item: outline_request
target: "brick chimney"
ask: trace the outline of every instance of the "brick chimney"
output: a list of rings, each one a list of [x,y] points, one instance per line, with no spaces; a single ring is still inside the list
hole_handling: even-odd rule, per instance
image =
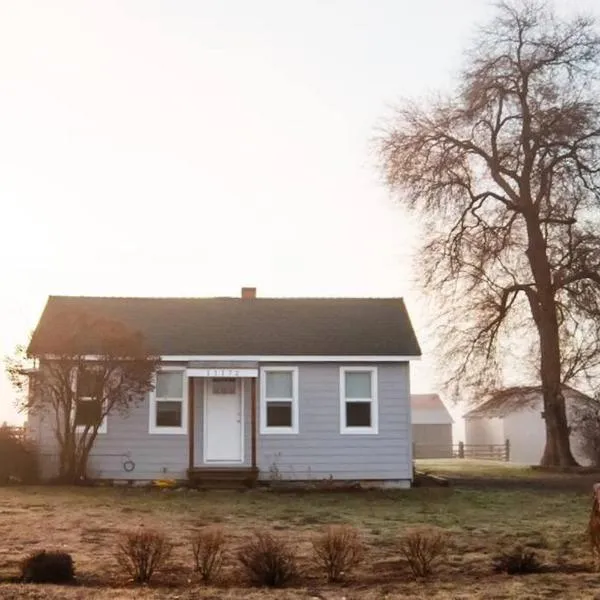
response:
[[[255,299],[256,297],[256,288],[254,287],[242,287],[241,292],[241,298],[245,300],[251,299]]]

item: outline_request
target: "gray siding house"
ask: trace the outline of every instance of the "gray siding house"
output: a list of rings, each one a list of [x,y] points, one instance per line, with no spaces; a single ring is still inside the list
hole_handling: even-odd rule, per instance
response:
[[[369,299],[313,299],[257,298],[255,288],[243,288],[241,298],[138,298],[50,297],[32,339],[29,353],[43,360],[52,356],[52,340],[43,325],[63,314],[82,311],[117,321],[142,334],[161,360],[153,391],[125,416],[108,414],[90,455],[88,477],[117,480],[189,479],[206,480],[240,476],[263,480],[332,480],[372,482],[377,485],[409,487],[412,477],[412,448],[409,363],[420,356],[420,349],[402,298]],[[29,431],[42,453],[44,475],[51,478],[57,469],[57,448],[50,416],[37,411],[29,417]]]

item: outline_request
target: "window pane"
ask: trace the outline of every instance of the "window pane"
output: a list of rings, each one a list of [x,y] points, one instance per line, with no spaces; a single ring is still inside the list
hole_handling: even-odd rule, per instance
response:
[[[291,371],[275,371],[266,373],[266,398],[293,398],[293,375]]]
[[[371,372],[345,372],[345,386],[346,398],[371,398]]]
[[[267,427],[292,427],[292,402],[267,402]]]
[[[79,400],[76,405],[75,418],[75,426],[93,426],[100,423],[102,414],[102,402],[99,400],[84,400],[86,401]]]
[[[163,372],[157,374],[156,396],[160,398],[183,398],[183,377],[181,372],[177,372],[171,373]]]
[[[371,402],[346,402],[346,427],[371,427]]]
[[[177,401],[156,401],[156,427],[182,427],[182,403]]]
[[[235,395],[237,391],[236,379],[219,378],[212,380],[212,393],[215,394],[231,395]]]
[[[102,395],[102,374],[97,371],[89,369],[79,369],[77,380],[78,391],[78,395],[83,398],[90,397],[100,398]]]

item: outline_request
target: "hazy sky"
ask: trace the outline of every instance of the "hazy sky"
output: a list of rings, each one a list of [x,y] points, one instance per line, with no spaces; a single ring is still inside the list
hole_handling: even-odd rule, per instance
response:
[[[261,296],[405,296],[427,357],[413,370],[414,391],[434,391],[436,366],[427,354],[432,342],[423,335],[424,316],[414,292],[411,258],[418,242],[418,227],[393,202],[379,180],[370,145],[377,126],[401,97],[417,97],[450,85],[476,23],[489,18],[492,4],[482,0],[75,0],[0,0],[0,356],[26,341],[49,294],[195,296],[238,295],[241,285],[256,285]],[[16,420],[10,389],[0,375],[0,419]],[[564,0],[556,5],[561,11],[595,10],[596,0]]]

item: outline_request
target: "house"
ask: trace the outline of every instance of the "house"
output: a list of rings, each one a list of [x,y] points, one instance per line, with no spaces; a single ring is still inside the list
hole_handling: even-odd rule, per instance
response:
[[[539,387],[511,388],[493,397],[465,414],[465,446],[502,445],[508,441],[511,462],[538,466],[542,457],[546,440],[546,431],[543,416],[543,397]],[[593,401],[590,397],[570,387],[565,385],[563,391],[567,408],[567,418],[571,424],[576,411],[580,411]],[[581,449],[581,439],[574,430],[571,434],[571,448],[575,458],[581,465],[588,462]]]
[[[411,401],[413,452],[415,458],[453,458],[453,441],[452,434],[453,420],[448,410],[438,394],[411,394]]]
[[[61,315],[83,312],[117,321],[142,334],[161,359],[154,390],[126,416],[109,414],[93,447],[87,476],[100,479],[150,480],[160,478],[208,480],[212,477],[242,474],[261,479],[369,481],[397,487],[409,487],[412,476],[409,363],[420,356],[420,349],[402,298],[371,299],[257,298],[255,288],[243,288],[241,298],[144,298],[50,297],[33,335],[29,352],[43,360],[51,360],[54,342],[45,325]],[[56,471],[57,451],[50,419],[32,413],[29,426],[44,456],[44,474],[49,477]]]

